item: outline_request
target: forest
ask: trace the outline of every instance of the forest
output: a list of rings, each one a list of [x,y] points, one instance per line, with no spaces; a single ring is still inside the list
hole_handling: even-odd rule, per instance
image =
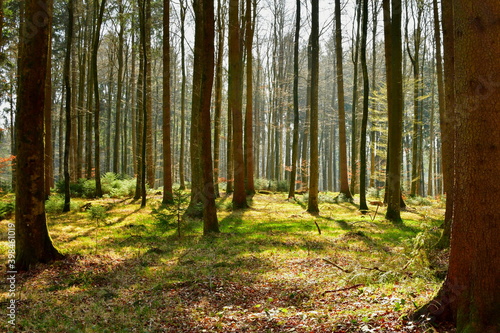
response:
[[[0,329],[6,332],[459,332],[500,333],[500,101],[500,1],[406,0],[174,0],[0,0],[0,260],[4,265],[0,302],[3,311]]]

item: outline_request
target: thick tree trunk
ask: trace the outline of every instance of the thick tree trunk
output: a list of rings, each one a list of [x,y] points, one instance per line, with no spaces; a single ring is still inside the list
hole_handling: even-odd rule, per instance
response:
[[[403,102],[402,97],[402,52],[401,29],[401,0],[383,0],[384,16],[385,47],[388,105],[389,127],[387,156],[387,184],[386,188],[387,206],[386,218],[394,222],[401,222],[400,210],[401,206],[401,157]]]
[[[193,112],[198,112],[198,128],[200,132],[200,143],[201,149],[198,150],[202,168],[202,179],[201,194],[203,206],[204,235],[215,232],[219,232],[218,223],[216,212],[214,186],[213,180],[211,146],[211,134],[210,109],[214,70],[214,9],[213,0],[195,0],[194,4],[196,29],[195,38],[194,68],[201,71],[196,77],[200,80],[193,83],[193,94],[198,95],[197,102],[199,103],[193,105]]]
[[[15,249],[15,263],[9,261],[8,271],[16,271],[27,270],[39,262],[48,262],[63,257],[53,245],[48,232],[44,204],[45,195],[44,182],[44,142],[43,138],[45,97],[45,86],[47,71],[47,64],[49,33],[49,25],[43,25],[24,30],[21,36],[19,72],[19,108],[16,118],[16,143],[17,147],[16,176],[18,186],[16,186],[15,225],[16,236]],[[39,1],[29,0],[24,3],[25,17],[31,18],[35,15],[42,16],[44,22],[48,22],[52,12],[52,1]]]
[[[247,206],[245,187],[245,173],[243,145],[243,130],[242,107],[242,59],[240,42],[241,38],[239,16],[239,0],[229,0],[229,52],[228,91],[228,110],[232,113],[233,129],[233,156],[229,157],[233,159],[234,180],[233,209],[246,208]]]
[[[454,180],[453,223],[448,274],[442,287],[435,299],[414,314],[414,318],[431,317],[438,321],[451,320],[456,324],[457,332],[480,333],[500,332],[500,285],[497,280],[500,275],[500,207],[497,200],[500,193],[500,155],[499,151],[500,133],[498,122],[498,107],[500,103],[500,89],[491,74],[500,72],[500,64],[498,60],[500,27],[499,23],[500,3],[495,0],[487,0],[480,3],[472,3],[463,0],[442,2],[445,10],[453,10],[454,62],[455,108],[456,112],[455,131],[460,134],[455,137],[456,150],[454,156],[455,167]]]

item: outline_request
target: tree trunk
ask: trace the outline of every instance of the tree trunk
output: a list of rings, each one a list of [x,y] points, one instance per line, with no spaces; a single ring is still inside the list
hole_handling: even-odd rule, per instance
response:
[[[292,157],[291,164],[291,169],[288,198],[290,199],[295,197],[295,188],[297,169],[297,164],[299,149],[299,101],[298,94],[299,72],[299,50],[300,28],[301,15],[300,12],[300,0],[296,0],[296,20],[294,42],[294,63],[293,68],[294,68],[293,91],[293,110],[294,114],[293,129]]]
[[[217,16],[218,44],[216,66],[215,85],[214,127],[214,167],[213,165],[214,173],[214,189],[216,197],[220,197],[219,181],[220,169],[220,155],[221,120],[222,102],[222,75],[223,67],[225,26],[224,19],[224,15],[225,11],[220,0],[218,0]]]
[[[164,0],[163,3],[164,10],[163,15],[163,93],[162,97],[163,103],[163,118],[162,122],[163,142],[163,187],[164,187],[162,204],[168,204],[173,202],[172,183],[171,156],[171,140],[170,136],[171,124],[170,112],[171,114],[170,95],[170,33],[169,29],[170,13],[170,0]]]
[[[339,162],[340,184],[340,193],[348,200],[352,200],[352,195],[349,188],[347,164],[347,153],[345,115],[345,110],[343,70],[343,63],[342,65],[343,57],[342,45],[341,24],[341,13],[340,0],[335,0],[335,23],[336,27],[335,32],[335,46],[336,56],[337,78],[338,111],[339,117]]]
[[[70,153],[70,147],[72,127],[72,114],[71,110],[72,102],[72,87],[70,83],[70,66],[72,51],[71,53],[73,39],[74,17],[73,19],[74,7],[73,0],[70,0],[68,4],[68,25],[66,37],[66,51],[64,63],[64,74],[63,72],[66,95],[66,106],[65,110],[66,124],[65,142],[64,149],[64,201],[63,212],[67,212],[70,211],[70,167],[69,163]]]
[[[99,45],[100,35],[100,30],[102,23],[106,0],[102,0],[97,19],[96,29],[93,42],[92,67],[93,74],[95,102],[94,119],[94,131],[95,135],[94,139],[95,151],[95,169],[96,191],[96,197],[102,197],[102,192],[100,174],[100,123],[100,101],[99,92],[97,64],[97,57]],[[96,12],[97,15],[97,9]]]
[[[386,218],[391,221],[396,222],[401,222],[400,210],[401,204],[401,157],[403,104],[402,101],[402,53],[401,30],[401,0],[383,0],[384,18],[385,50],[386,64],[388,111],[389,124],[387,162],[387,184],[386,188],[387,206]]]
[[[185,127],[185,98],[186,82],[185,59],[185,17],[187,8],[183,0],[180,0],[181,36],[181,77],[181,112],[180,119],[181,123],[180,130],[181,131],[180,138],[180,146],[179,167],[180,189],[183,190],[185,189]]]
[[[122,90],[124,78],[123,77],[123,52],[124,36],[125,22],[123,10],[123,5],[122,0],[118,0],[118,12],[120,25],[118,35],[118,46],[117,57],[118,62],[117,85],[116,105],[115,116],[115,131],[113,145],[113,171],[116,175],[119,171],[120,151],[120,138],[122,134],[121,124],[121,120]]]
[[[360,151],[360,211],[368,211],[368,207],[366,201],[366,179],[367,163],[366,158],[367,148],[366,150],[367,142],[367,128],[368,118],[369,96],[369,81],[366,55],[367,37],[368,15],[368,0],[362,0],[362,11],[361,44],[361,62],[363,78],[363,104],[361,130]]]
[[[19,108],[16,118],[16,143],[17,147],[16,176],[18,186],[16,186],[15,221],[15,262],[9,261],[8,271],[14,272],[31,269],[33,265],[62,258],[62,256],[53,245],[48,233],[44,203],[45,196],[44,181],[44,142],[43,137],[45,97],[45,85],[47,73],[47,62],[49,39],[49,27],[47,24],[24,30],[21,36],[19,72]],[[31,18],[35,15],[41,16],[44,22],[49,22],[52,14],[52,2],[41,0],[28,0],[24,2],[25,17]]]
[[[453,14],[451,1],[443,0],[442,5],[443,45],[444,53],[444,79],[439,80],[439,76],[443,71],[440,67],[442,61],[438,47],[440,46],[439,21],[437,3],[433,5],[434,11],[435,28],[436,46],[436,57],[438,76],[438,94],[442,97],[440,111],[441,145],[443,184],[443,188],[446,195],[446,209],[442,235],[435,247],[443,249],[449,247],[450,243],[454,195],[453,177],[455,168],[453,157],[455,153],[455,148],[453,140],[455,136],[454,122],[454,101],[455,97],[454,90],[454,61]],[[442,86],[440,93],[439,88],[439,81]]]
[[[246,61],[247,65],[246,70],[246,110],[244,124],[245,129],[244,148],[245,180],[245,187],[247,195],[251,195],[255,194],[254,179],[254,165],[253,142],[253,57],[252,52],[255,21],[256,13],[256,1],[254,1],[253,16],[252,15],[252,0],[246,0],[246,12],[245,17],[246,31],[245,35],[246,57]]]
[[[44,158],[45,168],[45,200],[50,196],[50,188],[54,186],[53,169],[53,157],[52,136],[52,17],[49,20],[49,34],[47,62],[47,74],[45,84],[45,94],[44,117],[44,130],[45,134],[44,138],[45,142],[45,154]],[[0,48],[1,50],[1,43]]]
[[[311,107],[310,114],[310,171],[309,192],[308,205],[307,212],[314,214],[319,214],[318,199],[319,167],[318,136],[318,89],[319,67],[319,0],[312,0],[311,49],[312,60],[311,73],[311,99],[310,103]]]
[[[201,149],[198,150],[201,161],[202,169],[202,180],[201,193],[203,205],[203,209],[204,235],[215,232],[219,232],[218,223],[216,212],[214,187],[213,180],[211,146],[211,128],[210,109],[214,70],[214,7],[213,0],[194,0],[195,22],[195,42],[194,69],[202,71],[197,75],[192,75],[200,80],[193,83],[193,94],[199,96],[196,100],[197,104],[193,104],[193,111],[198,113],[198,128],[200,131],[200,143]]]
[[[233,129],[233,156],[229,157],[233,159],[234,181],[233,208],[237,209],[247,207],[245,187],[245,172],[243,146],[243,131],[242,108],[242,59],[240,43],[241,39],[239,20],[239,0],[229,0],[229,50],[228,93],[228,110],[232,113]]]
[[[495,0],[487,0],[480,3],[472,3],[462,0],[443,2],[443,10],[453,10],[453,35],[445,35],[446,39],[454,37],[454,92],[456,116],[455,131],[460,134],[455,137],[456,150],[454,155],[455,167],[454,180],[455,188],[453,206],[453,230],[451,237],[449,268],[446,279],[435,299],[414,314],[415,318],[430,317],[438,321],[451,320],[456,324],[457,332],[491,333],[500,331],[500,285],[497,280],[500,275],[500,224],[500,206],[497,199],[500,194],[500,155],[499,151],[500,133],[498,125],[498,106],[500,102],[500,89],[491,74],[500,72],[500,64],[498,60],[500,27],[499,23],[500,3]]]

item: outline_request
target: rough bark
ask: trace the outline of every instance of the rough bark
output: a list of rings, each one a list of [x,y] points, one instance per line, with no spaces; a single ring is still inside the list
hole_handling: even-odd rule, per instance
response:
[[[229,0],[229,43],[228,41],[229,50],[228,95],[228,108],[232,115],[233,129],[233,156],[229,157],[233,159],[234,181],[233,206],[235,209],[247,207],[245,187],[245,173],[243,145],[243,129],[242,106],[242,69],[241,38],[239,16],[239,0]]]
[[[47,64],[49,33],[48,23],[52,12],[50,1],[38,0],[29,0],[24,3],[25,17],[25,28],[21,35],[19,69],[19,108],[16,117],[16,140],[17,150],[16,177],[18,186],[16,186],[15,225],[16,234],[15,239],[15,246],[16,252],[15,263],[8,267],[10,271],[28,270],[38,263],[49,262],[63,257],[53,245],[48,232],[44,203],[44,142],[43,138],[45,95],[45,83],[47,72]],[[45,23],[35,25],[33,21],[35,15]]]
[[[202,168],[202,180],[201,193],[203,205],[203,225],[204,235],[219,231],[216,212],[214,186],[213,179],[213,169],[211,150],[211,134],[210,113],[211,95],[213,83],[214,67],[214,7],[213,0],[195,0],[194,4],[196,29],[195,38],[194,68],[201,71],[199,75],[195,75],[200,81],[193,84],[193,93],[200,96],[197,100],[198,104],[193,105],[193,112],[198,112],[201,147],[199,151]]]
[[[247,195],[251,195],[255,194],[254,179],[254,165],[253,142],[253,57],[252,53],[254,29],[256,12],[256,1],[253,2],[254,6],[252,11],[252,0],[246,0],[245,27],[246,67],[246,109],[244,123],[245,134],[244,141],[245,187]]]
[[[492,74],[500,72],[498,37],[500,33],[499,17],[500,3],[495,0],[489,0],[477,3],[461,0],[443,2],[443,9],[453,11],[454,63],[455,119],[454,123],[457,134],[454,141],[456,148],[454,155],[455,170],[454,177],[453,225],[448,273],[444,283],[434,300],[415,313],[413,317],[428,316],[437,321],[451,320],[456,324],[457,332],[477,333],[481,332],[491,333],[500,331],[500,285],[497,280],[500,275],[500,207],[497,200],[500,193],[500,132],[499,119],[500,89]]]
[[[383,0],[384,18],[385,49],[388,105],[388,123],[389,128],[388,132],[387,167],[387,187],[386,185],[387,207],[386,218],[394,222],[401,222],[400,210],[401,206],[401,162],[402,128],[403,105],[402,94],[402,49],[401,26],[401,0]]]

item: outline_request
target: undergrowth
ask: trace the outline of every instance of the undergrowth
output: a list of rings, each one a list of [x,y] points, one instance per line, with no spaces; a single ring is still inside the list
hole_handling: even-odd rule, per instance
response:
[[[372,331],[423,332],[429,329],[428,323],[418,324],[404,320],[404,315],[430,299],[441,283],[445,254],[433,252],[431,245],[439,235],[443,210],[403,211],[404,224],[396,225],[384,220],[384,208],[380,207],[378,214],[372,218],[359,212],[356,202],[334,202],[335,193],[325,193],[321,195],[319,216],[312,216],[305,211],[301,196],[295,201],[287,201],[284,194],[255,195],[250,202],[250,209],[234,211],[230,210],[231,197],[224,196],[217,200],[221,234],[206,237],[202,236],[202,221],[187,217],[177,226],[177,212],[184,210],[184,204],[160,209],[160,197],[151,197],[145,210],[129,198],[119,201],[111,199],[92,200],[87,212],[77,209],[67,213],[49,212],[49,230],[55,245],[67,256],[65,260],[48,265],[41,265],[28,274],[18,275],[19,288],[16,331],[53,332],[286,332],[367,332]],[[0,244],[3,255],[7,247],[6,238]],[[88,201],[74,199],[79,208]],[[0,225],[4,234],[7,228],[3,221]],[[0,330],[9,331],[10,327],[0,325]],[[178,226],[182,229],[182,238],[178,237]],[[0,301],[8,299],[5,292]]]

